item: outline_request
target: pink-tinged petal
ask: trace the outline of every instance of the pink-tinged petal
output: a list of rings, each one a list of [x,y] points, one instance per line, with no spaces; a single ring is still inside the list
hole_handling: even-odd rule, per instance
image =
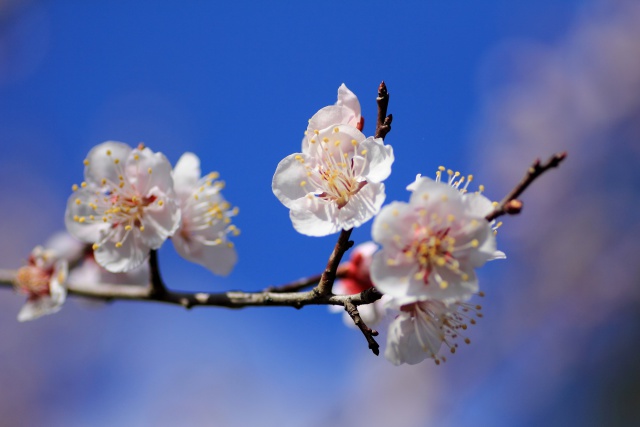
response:
[[[469,215],[481,218],[485,217],[494,210],[492,202],[486,197],[479,193],[465,193],[463,196],[463,202],[465,206],[466,210]]]
[[[144,216],[141,221],[144,228],[140,233],[140,239],[147,246],[152,249],[158,249],[168,237],[172,236],[180,226],[181,211],[177,202],[175,199],[162,195],[153,203],[146,207]],[[150,190],[150,194],[163,194],[156,188]]]
[[[425,285],[424,280],[411,277],[411,288],[414,290],[413,295],[418,296],[424,296],[428,298],[449,303],[468,300],[473,294],[477,293],[479,289],[477,276],[472,267],[464,263],[460,265],[460,272],[456,273],[444,267],[435,267],[428,278],[427,285]],[[466,280],[461,279],[462,274],[466,274]],[[446,287],[441,286],[442,282],[446,282]]]
[[[420,181],[411,195],[409,203],[416,206],[424,207],[429,209],[429,213],[435,213],[446,217],[449,213],[458,216],[464,213],[464,207],[461,195],[458,190],[448,185],[425,179]]]
[[[130,146],[124,143],[115,141],[108,141],[98,145],[91,149],[86,159],[85,174],[86,181],[100,187],[104,187],[103,179],[107,181],[107,186],[119,184],[119,177],[122,173],[124,163],[132,150]]]
[[[136,233],[131,233],[124,241],[120,240],[122,236],[118,236],[122,246],[117,248],[115,243],[111,241],[106,242],[98,247],[94,252],[94,256],[97,263],[109,271],[116,273],[127,272],[141,265],[149,257],[149,247],[145,245],[138,239],[136,239]]]
[[[337,210],[333,204],[324,201],[317,197],[305,197],[293,202],[290,207],[290,216],[293,226],[299,233],[311,236],[324,236],[338,232],[342,229],[334,220]]]
[[[418,215],[409,204],[402,202],[393,202],[384,207],[376,217],[372,227],[372,239],[383,246],[395,245],[394,246],[400,245],[399,249],[404,246],[404,239],[410,239],[411,225]]]
[[[357,128],[343,124],[337,124],[333,123],[329,127],[320,130],[318,134],[309,139],[315,141],[302,151],[312,157],[319,159],[333,157],[335,161],[339,162],[343,161],[343,154],[347,153],[351,158],[355,152],[354,140],[357,146],[367,138]]]
[[[295,153],[284,158],[278,165],[273,177],[272,184],[272,190],[276,197],[287,207],[291,208],[292,203],[297,200],[303,198],[306,194],[315,190],[309,182],[305,165],[309,160],[307,155],[299,153]]]
[[[61,305],[57,304],[50,296],[43,296],[39,298],[30,300],[25,303],[18,314],[17,319],[20,322],[34,320],[45,315],[57,313],[61,309]]]
[[[395,297],[401,297],[411,294],[410,278],[417,272],[417,266],[411,263],[396,263],[395,258],[388,253],[384,249],[373,255],[371,267],[371,278],[376,288],[383,293]],[[389,262],[390,257],[395,261]]]
[[[352,91],[348,89],[344,83],[338,88],[338,99],[336,105],[343,106],[351,110],[352,114],[348,121],[343,123],[349,124],[357,128],[357,123],[359,122],[361,114],[361,107],[359,101],[357,97]]]
[[[224,241],[214,245],[205,243],[196,237],[189,239],[185,239],[179,232],[172,239],[175,249],[183,258],[207,268],[215,274],[225,276],[231,272],[237,261],[237,254],[234,248],[228,245],[228,242]]]
[[[369,137],[359,145],[359,150],[366,150],[367,167],[363,173],[369,182],[380,182],[388,178],[391,172],[391,166],[394,161],[394,156],[392,147],[389,145],[384,145],[382,139]]]
[[[200,160],[194,153],[186,152],[180,157],[173,170],[174,189],[177,195],[181,198],[189,197],[196,189],[201,176]]]
[[[81,257],[85,249],[85,244],[72,236],[72,235],[65,231],[61,231],[54,234],[47,240],[44,246],[54,251],[58,257],[68,260],[74,260]]]
[[[401,313],[390,325],[387,340],[387,345],[385,351],[385,358],[395,365],[398,366],[405,363],[411,365],[418,364],[430,355],[423,349],[416,332],[416,325],[415,318],[411,317],[408,313]]]
[[[173,180],[171,175],[172,169],[170,164],[166,157],[161,153],[155,153],[148,148],[141,149],[143,150],[135,149],[131,151],[126,163],[125,173],[129,183],[141,194],[145,195],[149,193],[152,188],[156,187],[165,193],[173,194]]]
[[[414,191],[423,180],[427,180],[432,181],[431,179],[427,177],[423,177],[421,174],[417,174],[416,177],[415,181],[408,185],[406,188],[409,191]]]
[[[65,225],[69,233],[74,237],[84,242],[90,243],[98,241],[103,233],[110,229],[112,225],[101,221],[94,221],[90,220],[91,215],[95,214],[94,210],[88,203],[95,199],[96,191],[94,187],[87,187],[76,191],[69,197],[65,214]]]

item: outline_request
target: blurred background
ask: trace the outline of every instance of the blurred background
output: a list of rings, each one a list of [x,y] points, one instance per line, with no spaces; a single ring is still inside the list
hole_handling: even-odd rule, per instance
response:
[[[164,277],[172,288],[190,290],[256,290],[322,271],[337,237],[313,238],[298,235],[269,186],[278,161],[298,149],[308,119],[321,107],[334,103],[338,86],[344,82],[361,99],[366,134],[374,133],[377,86],[384,79],[390,91],[393,129],[385,141],[394,147],[396,158],[387,186],[387,201],[408,199],[405,187],[419,173],[432,176],[439,164],[474,175],[491,199],[499,199],[519,180],[533,159],[567,149],[570,157],[562,167],[545,175],[525,193],[523,214],[506,219],[497,239],[509,259],[489,264],[480,272],[485,317],[470,332],[471,343],[439,367],[428,360],[419,365],[395,367],[370,352],[363,337],[324,307],[185,310],[159,304],[124,302],[101,304],[70,298],[60,313],[21,325],[14,319],[24,299],[8,289],[0,290],[0,426],[395,426],[640,426],[640,266],[640,167],[640,3],[636,1],[475,1],[171,2],[0,1],[0,268],[18,268],[33,247],[63,228],[63,214],[72,184],[82,180],[82,161],[91,147],[110,138],[134,145],[142,141],[174,163],[185,150],[199,154],[204,172],[217,170],[227,182],[224,196],[241,210],[235,222],[243,233],[235,240],[240,260],[231,276],[222,279],[179,258],[169,243],[159,252]],[[353,233],[356,244],[370,239],[370,222]]]

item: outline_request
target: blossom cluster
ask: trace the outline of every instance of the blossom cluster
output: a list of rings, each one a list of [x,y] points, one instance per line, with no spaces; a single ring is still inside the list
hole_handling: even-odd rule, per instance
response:
[[[458,339],[469,342],[464,332],[480,315],[481,306],[469,304],[470,297],[480,293],[476,270],[487,262],[506,257],[497,247],[495,235],[500,225],[486,219],[496,206],[482,194],[484,188],[468,191],[474,177],[440,167],[433,180],[419,175],[406,189],[411,193],[408,202],[393,201],[382,208],[386,195],[383,181],[389,177],[394,159],[393,149],[380,138],[363,134],[364,120],[358,98],[344,84],[339,87],[337,103],[318,110],[309,120],[299,152],[288,155],[278,164],[272,180],[272,192],[289,211],[292,226],[300,233],[311,236],[323,236],[360,226],[373,218],[372,241],[355,247],[333,290],[336,294],[357,294],[374,287],[384,296],[373,304],[359,306],[359,314],[365,323],[373,325],[386,316],[390,319],[385,357],[394,364],[414,364],[431,357],[438,363],[446,358],[438,354],[443,346],[455,353]],[[149,277],[148,256],[170,237],[179,255],[220,275],[228,275],[238,258],[229,236],[240,234],[230,220],[239,212],[220,195],[224,185],[215,172],[202,176],[198,156],[186,152],[173,168],[163,153],[155,153],[143,145],[133,148],[121,142],[107,141],[93,148],[85,158],[84,182],[75,186],[67,205],[65,221],[68,234],[90,246],[69,243],[68,235],[46,248],[37,247],[16,276],[16,288],[29,298],[18,319],[26,320],[59,310],[66,294],[64,284],[79,280],[118,283],[109,274],[127,274],[126,283],[146,283]],[[81,260],[81,266],[69,274],[67,260]]]

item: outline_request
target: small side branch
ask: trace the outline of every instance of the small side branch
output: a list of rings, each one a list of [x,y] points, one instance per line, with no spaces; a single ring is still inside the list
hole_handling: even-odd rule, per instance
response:
[[[277,286],[270,286],[264,289],[264,292],[277,293],[297,292],[313,286],[318,284],[322,278],[322,274],[318,274],[312,276],[306,277],[283,285]],[[341,278],[346,276],[347,270],[345,267],[338,267],[336,274],[336,279]]]
[[[528,187],[532,182],[549,169],[557,167],[567,156],[567,152],[562,152],[554,155],[548,159],[546,163],[541,163],[540,159],[536,159],[523,178],[513,189],[509,194],[507,194],[494,210],[486,218],[489,222],[503,215],[507,214],[511,215],[520,213],[523,204],[518,198]]]
[[[356,306],[350,301],[345,301],[344,306],[345,310],[353,320],[356,326],[360,329],[364,336],[367,341],[369,349],[377,356],[379,355],[379,345],[374,338],[374,337],[378,335],[378,332],[368,327],[362,319]]]
[[[387,115],[387,111],[389,100],[389,94],[385,83],[382,81],[378,89],[378,96],[376,100],[378,107],[378,113],[377,117],[375,137],[378,138],[384,139],[391,129],[392,118],[393,119],[392,115]]]

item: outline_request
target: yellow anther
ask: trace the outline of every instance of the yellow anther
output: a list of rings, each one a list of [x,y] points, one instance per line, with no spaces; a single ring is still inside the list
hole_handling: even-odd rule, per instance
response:
[[[341,142],[340,140],[336,140],[334,144],[336,147],[340,146]]]
[[[338,127],[334,127],[333,131],[336,133],[339,132],[339,128]]]
[[[73,184],[72,187],[72,191],[77,191],[79,187],[78,186],[77,184]]]
[[[86,220],[84,216],[80,216],[82,217],[79,217],[78,222],[80,223],[84,223]]]
[[[472,247],[477,248],[479,245],[479,241],[477,239],[473,239],[470,243]]]
[[[118,248],[122,247],[123,243],[121,242],[116,242],[115,247]]]
[[[199,199],[199,196],[196,194],[194,194],[194,199],[197,200]]]
[[[330,141],[329,140],[327,137],[325,137],[321,140],[326,143]]]
[[[305,187],[303,186],[307,185],[307,182],[303,180],[303,181],[300,182],[300,186]]]
[[[102,218],[103,222],[105,222],[105,224],[108,220],[106,216]]]
[[[134,160],[138,161],[140,157],[139,156],[138,154],[134,154]]]
[[[97,243],[94,243],[92,246],[92,250],[94,250],[94,251],[98,249],[101,246]]]
[[[446,261],[444,257],[438,257],[436,260],[436,264],[439,266],[444,266],[446,263]]]
[[[471,182],[473,179],[473,175],[468,175],[467,178],[468,182]]]
[[[101,184],[103,185],[106,185],[107,181],[106,178],[104,178],[101,180]]]
[[[448,176],[449,175],[453,175],[453,170],[449,169],[447,171]]]
[[[114,158],[114,164],[116,164],[116,165],[120,163],[120,160],[116,158],[115,160]]]
[[[76,205],[80,205],[81,203],[81,201],[78,197],[75,201]]]
[[[159,206],[163,206],[164,205],[164,201],[163,200],[159,200],[158,203]]]
[[[491,203],[493,204],[492,205],[494,208],[499,206],[499,202],[495,201]]]
[[[351,142],[352,145],[355,146],[359,143],[354,139],[352,139]]]
[[[142,225],[141,226],[140,224],[139,229],[142,233],[145,229],[146,228]]]
[[[126,225],[125,228],[126,231],[128,231],[132,229],[131,225]]]
[[[314,134],[318,135],[319,134],[319,130],[315,129],[317,130],[312,131],[314,132]]]
[[[124,182],[120,182],[119,184],[119,188],[123,188],[124,186]]]
[[[461,172],[457,171],[454,173],[454,177],[457,177],[461,174],[459,173]]]
[[[119,175],[118,177],[120,181],[123,181],[124,179],[122,175]]]
[[[311,139],[310,142],[311,143],[313,144],[317,141],[315,139]]]
[[[485,188],[484,185],[479,185],[479,192],[482,192],[480,193],[484,192]]]
[[[73,220],[77,222],[79,220],[79,216],[78,215],[74,215]]]
[[[443,166],[439,166],[438,169],[440,171],[445,171],[446,168]]]
[[[87,184],[86,182],[82,182],[81,185],[82,188],[86,188]]]
[[[424,278],[425,274],[424,272],[420,271],[414,274],[414,279],[418,280],[422,280]]]
[[[95,217],[92,215],[90,215],[89,218],[91,221],[94,221]]]
[[[448,196],[446,195],[442,195],[441,200],[444,202],[448,201]]]
[[[111,156],[112,153],[111,150],[106,150],[106,154],[107,156]]]
[[[209,179],[214,180],[218,178],[219,178],[219,173],[214,171],[214,172],[209,173],[208,176]]]
[[[461,278],[463,281],[467,281],[469,279],[469,275],[465,273],[464,272],[461,276]]]
[[[429,196],[429,195],[430,194],[426,193],[422,195],[422,199],[426,201],[427,199],[428,201]]]
[[[443,280],[444,281],[441,281],[439,285],[441,289],[445,289],[449,286],[448,282]]]
[[[398,216],[399,215],[399,211],[397,209],[393,209],[392,211],[392,215],[394,216]]]
[[[89,162],[86,158],[83,162],[84,165],[87,166],[89,165]]]
[[[227,247],[231,248],[235,247],[234,246],[233,242],[227,242]]]
[[[148,169],[148,174],[152,174],[152,169],[150,166]]]
[[[398,265],[397,264],[396,260],[392,258],[388,258],[387,261],[387,265],[392,266]]]
[[[447,221],[449,222],[453,222],[455,220],[455,216],[452,214],[448,214],[447,217]]]
[[[365,149],[361,151],[361,155],[364,156],[367,154],[367,150]]]

